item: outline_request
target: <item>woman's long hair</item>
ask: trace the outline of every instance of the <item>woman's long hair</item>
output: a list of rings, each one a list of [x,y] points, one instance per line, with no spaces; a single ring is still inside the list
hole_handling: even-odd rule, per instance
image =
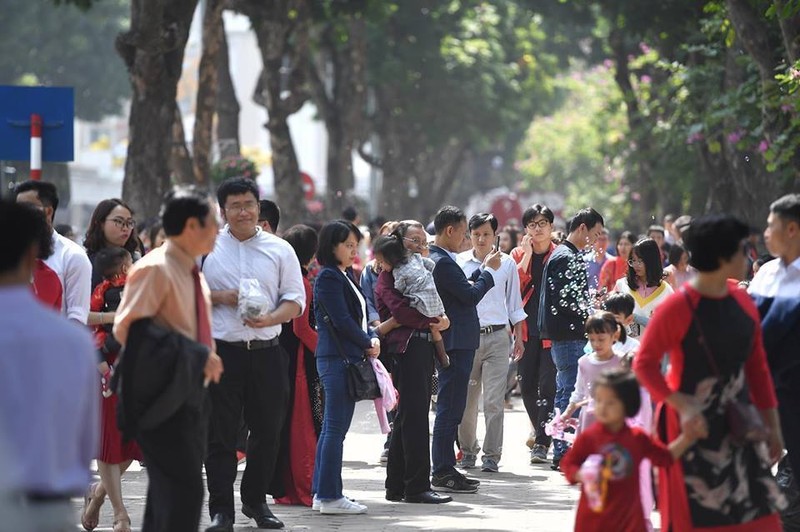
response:
[[[125,203],[121,200],[116,198],[102,200],[96,207],[92,215],[89,226],[86,232],[84,242],[84,247],[88,254],[92,255],[101,249],[105,248],[108,244],[103,229],[103,225],[112,210],[118,206],[122,206],[130,212],[132,216],[136,213]],[[139,245],[137,233],[134,227],[128,239],[122,247],[132,254],[139,249]]]
[[[645,238],[637,242],[633,247],[628,259],[633,260],[634,255],[644,262],[646,283],[646,286],[655,287],[659,286],[664,275],[660,250],[656,242],[650,238]],[[630,289],[635,290],[639,288],[639,283],[634,268],[629,264],[627,274],[627,282]]]

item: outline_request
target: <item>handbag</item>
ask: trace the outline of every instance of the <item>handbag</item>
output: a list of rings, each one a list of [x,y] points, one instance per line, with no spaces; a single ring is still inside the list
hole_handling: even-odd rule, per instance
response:
[[[733,399],[726,406],[725,415],[732,440],[735,444],[741,445],[758,442],[766,441],[769,435],[769,429],[765,424],[760,412],[751,402]],[[708,345],[701,326],[694,313],[695,309],[686,291],[682,290],[692,312],[692,323],[698,335],[698,342],[703,348],[710,366],[716,377],[720,377],[719,369]]]
[[[323,320],[329,327],[338,351],[344,362],[346,368],[347,380],[347,387],[349,395],[354,401],[371,400],[382,397],[379,385],[373,368],[370,362],[365,355],[357,362],[353,363],[345,353],[332,321],[323,303],[318,299],[316,300],[323,312]]]

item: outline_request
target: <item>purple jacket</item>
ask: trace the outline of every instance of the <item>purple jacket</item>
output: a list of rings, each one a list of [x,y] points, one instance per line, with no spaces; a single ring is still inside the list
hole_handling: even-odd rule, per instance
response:
[[[402,326],[386,334],[387,352],[392,353],[404,353],[414,330],[429,331],[430,324],[435,323],[438,318],[428,318],[410,306],[409,300],[394,288],[394,278],[391,272],[381,271],[375,286],[375,303],[382,322],[393,316]]]

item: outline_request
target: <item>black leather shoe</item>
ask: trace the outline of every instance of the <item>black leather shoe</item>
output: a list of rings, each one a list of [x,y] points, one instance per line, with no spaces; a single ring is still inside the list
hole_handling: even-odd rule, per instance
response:
[[[233,527],[234,519],[227,515],[220,513],[214,515],[212,520],[210,526],[205,529],[206,532],[233,532]]]
[[[394,492],[387,490],[385,496],[386,501],[398,502],[402,501],[404,498],[404,494],[401,492]]]
[[[262,503],[257,505],[252,506],[242,503],[242,513],[246,516],[255,520],[258,528],[263,529],[283,529],[285,524],[274,516],[266,503]]]
[[[449,496],[441,495],[433,491],[426,491],[421,493],[413,495],[406,495],[404,500],[408,503],[438,504],[451,502],[452,498]]]

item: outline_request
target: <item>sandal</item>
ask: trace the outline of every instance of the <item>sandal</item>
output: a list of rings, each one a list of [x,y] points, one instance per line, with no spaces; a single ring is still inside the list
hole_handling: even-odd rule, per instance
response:
[[[84,504],[81,519],[81,524],[85,531],[90,532],[94,530],[98,526],[100,510],[104,501],[104,497],[103,499],[91,515],[89,515],[89,510],[92,503],[96,497],[95,496],[96,490],[100,483],[94,483],[89,485],[85,494],[84,495]]]
[[[114,521],[113,526],[113,532],[131,532],[131,521],[129,517],[125,517]]]

